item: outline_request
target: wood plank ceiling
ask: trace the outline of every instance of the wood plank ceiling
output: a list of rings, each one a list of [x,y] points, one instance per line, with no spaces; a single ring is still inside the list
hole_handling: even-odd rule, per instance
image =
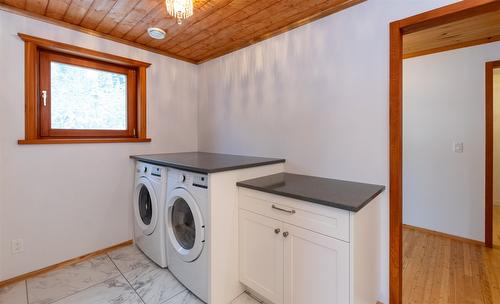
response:
[[[164,0],[0,0],[0,9],[22,14],[35,18],[80,30],[99,36],[146,49],[193,63],[200,63],[223,55],[346,8],[366,0],[194,0],[194,16],[183,21],[182,25],[178,25],[175,19],[167,14]],[[167,38],[163,40],[153,40],[147,33],[148,27],[158,27],[167,31]]]
[[[403,35],[403,50],[404,58],[409,58],[439,52],[491,42],[500,41],[500,11],[495,11],[482,14],[452,22],[442,25]]]

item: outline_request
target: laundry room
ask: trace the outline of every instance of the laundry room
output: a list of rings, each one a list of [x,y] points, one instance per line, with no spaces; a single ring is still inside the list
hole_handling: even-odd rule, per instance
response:
[[[464,56],[482,73],[486,61],[493,72],[499,64],[492,55],[500,39],[498,0],[337,0],[333,1],[221,0],[0,0],[0,304],[342,304],[461,303],[450,299],[464,298],[469,303],[500,303],[500,253],[493,243],[497,234],[493,198],[487,172],[475,197],[463,205],[479,208],[470,222],[467,210],[443,212],[439,201],[426,209],[414,208],[412,192],[430,196],[430,185],[417,189],[407,168],[424,169],[423,165],[411,164],[410,140],[425,128],[408,125],[425,110],[409,103],[412,115],[402,112],[402,101],[417,100],[423,63],[409,58],[452,58],[457,50],[475,48],[483,61]],[[493,163],[494,150],[483,108],[475,107],[478,121],[473,138],[486,138],[486,165]],[[451,144],[446,138],[442,155],[456,158],[455,168],[462,166],[471,146],[454,133],[453,156],[448,156]],[[464,215],[463,233],[437,228],[457,214]],[[468,200],[467,191],[450,183],[463,177],[449,178],[449,192]],[[441,278],[430,273],[438,258],[442,261]],[[430,225],[416,228],[415,220],[421,213]],[[435,131],[426,134],[436,139],[442,126],[427,126]],[[474,282],[478,294],[460,290]],[[428,158],[435,168],[443,168],[444,161]],[[483,90],[477,99],[497,100]],[[474,159],[481,167],[484,154]],[[453,268],[468,262],[467,270]],[[415,263],[412,256],[423,256]]]

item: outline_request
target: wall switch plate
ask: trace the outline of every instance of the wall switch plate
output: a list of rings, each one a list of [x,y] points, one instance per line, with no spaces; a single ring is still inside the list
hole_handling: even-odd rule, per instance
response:
[[[453,145],[453,151],[456,153],[463,153],[464,151],[464,146],[463,142],[454,142]]]
[[[11,253],[14,254],[18,254],[24,252],[24,244],[23,239],[16,239],[11,241]]]

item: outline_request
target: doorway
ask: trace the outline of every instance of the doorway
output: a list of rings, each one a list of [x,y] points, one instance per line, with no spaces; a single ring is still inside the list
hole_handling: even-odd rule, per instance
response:
[[[485,189],[486,193],[486,219],[485,224],[486,234],[486,246],[490,247],[500,248],[500,157],[495,157],[500,155],[500,60],[486,63],[486,72],[485,76],[486,86],[485,86],[486,100],[486,185]]]
[[[437,27],[481,15],[487,18],[487,14],[500,11],[500,1],[493,1],[480,0],[476,1],[463,1],[421,14],[391,23],[390,28],[390,150],[390,184],[389,189],[390,211],[390,255],[389,259],[390,269],[390,304],[399,304],[403,302],[403,223],[402,219],[403,209],[403,136],[402,128],[403,122],[403,99],[402,94],[403,58],[408,54],[404,54],[403,45],[404,36],[414,33]],[[500,33],[493,35],[488,35],[484,37],[475,37],[463,38],[468,35],[461,36],[462,40],[449,39],[442,45],[430,43],[426,49],[414,51],[414,54],[427,54],[491,42],[500,40]],[[493,207],[487,195],[490,192],[486,191],[484,208],[486,216],[485,221],[486,230],[484,242],[488,245],[488,225],[492,223],[491,217]],[[461,29],[465,30],[471,26],[466,26]],[[487,20],[483,17],[479,20]],[[485,165],[488,166],[488,158]],[[485,256],[490,252],[484,252]]]

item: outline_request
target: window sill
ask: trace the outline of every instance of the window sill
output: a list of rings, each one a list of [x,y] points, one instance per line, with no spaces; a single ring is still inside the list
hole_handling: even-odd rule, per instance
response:
[[[89,139],[77,138],[69,138],[55,139],[49,138],[51,139],[28,139],[18,140],[18,145],[27,145],[50,144],[77,144],[110,143],[132,143],[151,142],[151,138],[93,138]]]

